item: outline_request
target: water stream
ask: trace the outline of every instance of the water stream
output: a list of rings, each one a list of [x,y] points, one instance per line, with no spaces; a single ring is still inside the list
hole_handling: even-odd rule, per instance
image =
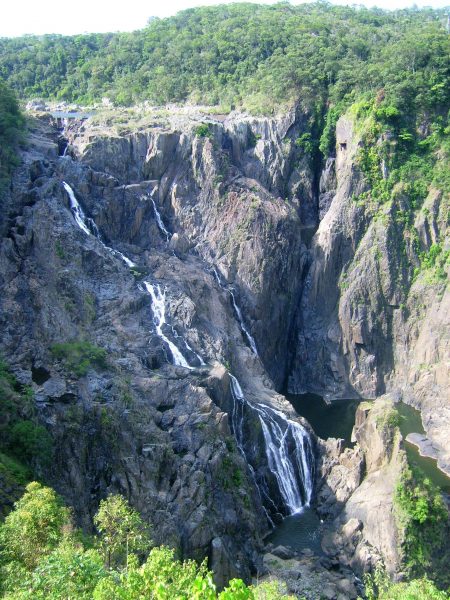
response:
[[[242,332],[250,347],[253,353],[259,357],[257,347],[255,341],[253,337],[247,328],[243,317],[242,312],[237,303],[233,289],[228,289],[222,281],[217,269],[213,266],[212,271],[217,282],[221,289],[229,293],[232,303],[235,312]]]
[[[160,286],[146,281],[140,289],[147,292],[151,296],[152,302],[153,319],[157,334],[165,343],[169,347],[174,365],[183,367],[189,369],[193,368],[188,362],[182,353],[172,341],[167,337],[163,331],[163,327],[167,325],[166,318],[166,292],[161,290]],[[98,229],[93,219],[86,216],[69,184],[63,181],[63,186],[69,197],[71,211],[78,226],[86,235],[93,235],[107,251],[124,262],[129,268],[137,266],[133,261],[119,251],[107,246],[102,240]],[[196,356],[200,364],[205,364],[199,355],[195,353],[185,340],[181,338],[186,348]],[[158,221],[165,231],[162,221],[156,208],[153,202]],[[175,337],[181,337],[175,332],[172,327],[172,332]]]
[[[144,284],[145,288],[152,298],[152,308],[154,316],[154,322],[157,334],[167,345],[169,347],[173,360],[174,365],[183,367],[189,369],[193,369],[191,367],[181,352],[169,338],[163,333],[163,328],[166,324],[166,316],[165,318],[166,305],[165,290],[161,291],[161,287],[158,285],[153,285],[149,282],[145,280]]]
[[[298,414],[306,418],[313,428],[316,434],[322,438],[334,437],[344,439],[346,445],[351,445],[351,434],[354,423],[356,407],[360,401],[354,400],[342,400],[327,404],[322,397],[312,394],[304,394],[302,395],[286,395],[288,399]],[[308,548],[318,556],[323,555],[321,543],[323,525],[316,512],[306,503],[301,510],[288,516],[267,536],[266,541],[276,545],[283,545],[298,551]]]
[[[417,433],[424,434],[426,433],[423,427],[420,412],[414,408],[402,402],[395,405],[400,417],[400,429],[404,440],[404,444],[409,464],[421,470],[423,474],[445,493],[450,495],[450,478],[442,471],[438,468],[436,459],[428,457],[421,456],[418,447],[406,440],[406,436],[411,433]]]
[[[247,400],[237,379],[230,373],[233,402],[233,408],[231,418],[233,431],[239,449],[252,469],[263,503],[269,513],[278,513],[279,499],[271,497],[267,483],[264,479],[255,475],[255,468],[252,463],[254,459],[254,446],[248,444],[244,431],[246,410],[253,412],[260,422],[263,434],[265,453],[268,467],[275,479],[284,510],[285,515],[292,515],[300,512],[310,504],[313,492],[314,470],[315,460],[310,437],[306,430],[300,423],[290,420],[281,412],[263,404],[253,404]]]
[[[161,232],[165,237],[166,238],[166,242],[170,242],[171,235],[165,226],[161,216],[156,206],[156,204],[152,195],[150,195],[150,197],[152,204],[157,224]]]
[[[130,268],[137,265],[131,260],[119,251],[108,246],[103,242],[97,226],[94,220],[86,216],[79,203],[70,185],[63,181],[62,184],[68,194],[70,202],[70,208],[76,222],[80,229],[88,235],[93,235],[102,245],[106,250],[123,261]]]

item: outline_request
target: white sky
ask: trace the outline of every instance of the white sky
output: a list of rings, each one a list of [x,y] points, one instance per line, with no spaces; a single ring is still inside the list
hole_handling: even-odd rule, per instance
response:
[[[228,2],[225,0],[167,0],[161,1],[147,0],[78,0],[69,3],[58,0],[3,0],[4,4],[0,21],[0,37],[11,37],[26,34],[58,33],[68,35],[87,32],[130,31],[144,27],[150,16],[166,17],[186,8],[204,5],[211,5]],[[448,0],[382,0],[359,0],[359,3],[369,6],[375,5],[387,9],[403,8],[414,5],[440,8],[450,5]],[[335,3],[346,4],[355,4],[356,2],[341,0],[331,0]],[[259,0],[260,3],[272,4],[274,0]],[[299,0],[294,0],[292,4],[297,4]]]

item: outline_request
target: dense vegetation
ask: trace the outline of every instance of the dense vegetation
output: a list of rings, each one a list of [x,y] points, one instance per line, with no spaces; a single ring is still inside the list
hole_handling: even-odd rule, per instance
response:
[[[25,493],[0,527],[0,591],[7,600],[62,600],[66,599],[107,600],[115,599],[136,600],[143,598],[159,600],[215,600],[276,600],[282,597],[282,590],[276,582],[248,588],[241,580],[232,580],[224,591],[218,593],[205,563],[200,565],[190,560],[179,562],[174,551],[166,547],[152,547],[151,530],[120,495],[112,496],[101,502],[99,510],[94,519],[99,535],[93,537],[84,535],[73,526],[70,511],[52,489],[33,481],[27,487]]]
[[[449,545],[450,529],[447,510],[439,490],[417,470],[412,471],[409,467],[404,472],[396,490],[395,501],[400,526],[404,533],[403,547],[406,568],[410,577],[430,577],[442,588],[450,588],[450,574],[448,568],[450,560],[450,549]]]
[[[0,78],[0,192],[2,191],[14,166],[18,163],[16,151],[21,135],[24,124],[24,119],[19,109],[18,103],[14,93],[8,87]]]
[[[102,501],[94,520],[98,535],[88,537],[73,526],[71,512],[53,490],[33,481],[26,488],[25,493],[0,527],[0,594],[7,600],[67,600],[76,598],[82,600],[138,600],[145,598],[160,600],[289,600],[282,585],[277,580],[249,587],[240,580],[232,580],[226,589],[218,593],[205,563],[199,565],[193,560],[179,561],[171,548],[152,546],[151,529],[121,495],[113,495]],[[414,580],[408,583],[392,584],[382,568],[378,568],[373,575],[366,577],[366,592],[368,600],[446,600],[447,594],[436,589],[432,582],[425,578]]]
[[[323,111],[329,104],[358,97],[363,92],[375,93],[383,87],[387,98],[396,97],[404,110],[415,104],[429,111],[438,105],[445,106],[450,87],[448,58],[449,42],[445,27],[445,11],[411,9],[397,12],[333,6],[325,2],[295,6],[282,2],[271,6],[237,4],[185,10],[168,19],[152,19],[145,29],[131,33],[81,35],[70,37],[52,35],[0,40],[0,74],[23,98],[40,96],[89,103],[106,95],[118,103],[129,104],[142,99],[155,103],[194,101],[243,105],[266,111],[284,102],[299,98],[311,109]]]
[[[12,507],[13,501],[17,499],[34,473],[39,474],[42,468],[48,466],[53,454],[52,441],[47,431],[38,421],[31,388],[20,384],[7,368],[4,362],[0,358],[0,508],[5,511]]]

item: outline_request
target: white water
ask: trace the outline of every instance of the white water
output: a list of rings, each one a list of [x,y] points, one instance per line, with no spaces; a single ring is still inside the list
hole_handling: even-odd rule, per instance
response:
[[[167,242],[169,242],[171,235],[165,226],[161,216],[156,206],[153,196],[150,196],[154,211],[156,220],[159,228],[165,237]]]
[[[236,301],[235,296],[233,291],[228,289],[222,282],[220,277],[215,267],[213,267],[212,270],[216,280],[221,288],[229,293],[232,300],[233,307],[238,318],[238,320],[241,330],[245,336],[253,353],[257,356],[259,356],[255,341],[253,337],[248,330],[245,324],[242,312],[239,307]]]
[[[87,235],[91,234],[85,222],[86,218],[79,204],[71,187],[67,183],[63,181],[62,184],[69,196],[70,204],[70,208],[72,213],[79,228],[83,230]]]
[[[312,450],[309,436],[305,429],[298,423],[287,419],[284,414],[265,405],[259,404],[257,409],[263,430],[269,467],[277,480],[281,495],[290,514],[294,514],[302,510],[304,506],[309,506],[312,497],[313,483],[310,467],[312,456]],[[299,483],[299,476],[303,490],[303,494]]]
[[[162,328],[166,323],[165,312],[165,291],[162,292],[160,286],[154,286],[148,282],[144,282],[145,289],[150,295],[152,299],[152,307],[157,335],[168,345],[172,355],[174,364],[185,368],[192,369],[192,368],[176,345],[163,333]],[[81,207],[78,202],[72,189],[66,182],[62,183],[69,196],[70,202],[70,206],[76,222],[82,231],[88,235],[93,235],[102,245],[107,250],[112,254],[121,259],[129,267],[136,267],[135,263],[121,252],[106,245],[102,240],[98,229],[94,221],[85,215]],[[195,355],[201,365],[205,365],[203,359],[193,350],[185,339],[181,338],[186,348]],[[170,236],[164,226],[152,199],[159,226],[166,236]],[[172,329],[175,337],[179,337],[177,333]]]
[[[235,298],[233,291],[230,290],[229,292],[232,299],[233,306],[238,318],[241,329],[246,337],[251,348],[253,352],[256,356],[259,356],[254,338],[252,336],[246,327],[244,321],[241,310],[237,304]]]
[[[297,513],[310,504],[313,490],[313,471],[314,459],[310,437],[308,433],[301,424],[287,419],[283,413],[263,404],[252,405],[246,399],[238,380],[230,374],[232,394],[233,398],[232,425],[238,448],[254,473],[246,454],[245,443],[243,428],[244,420],[244,406],[257,413],[261,423],[265,445],[265,450],[269,468],[274,475],[288,515]],[[268,496],[267,488],[257,483],[261,493],[276,510],[275,502]]]
[[[150,295],[152,299],[152,307],[157,335],[168,345],[172,355],[174,363],[174,365],[190,369],[192,369],[183,355],[180,351],[163,332],[162,328],[166,324],[165,309],[165,290],[162,292],[159,285],[153,286],[150,282],[146,281],[144,285],[147,291]]]
[[[103,247],[115,256],[121,259],[129,268],[136,266],[134,262],[119,251],[107,246],[102,240],[98,228],[93,219],[87,217],[78,202],[70,185],[63,181],[62,184],[69,196],[71,211],[79,228],[88,235],[94,235],[95,238],[99,240]]]
[[[185,338],[181,337],[182,341],[185,346],[191,353],[195,355],[199,362],[201,366],[205,366],[206,364],[203,360],[201,356],[195,352],[191,346],[189,344]],[[180,337],[174,328],[172,326],[172,334],[173,332],[175,338],[180,338]]]

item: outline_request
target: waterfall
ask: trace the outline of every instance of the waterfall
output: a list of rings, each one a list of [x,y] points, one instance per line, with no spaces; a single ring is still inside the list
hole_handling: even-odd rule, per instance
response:
[[[87,235],[91,234],[86,224],[86,218],[79,204],[71,187],[63,180],[62,184],[69,196],[70,204],[70,208],[76,222],[80,229],[84,231]]]
[[[304,427],[300,423],[290,420],[281,412],[263,404],[254,405],[248,402],[237,379],[230,374],[233,403],[231,422],[238,449],[245,458],[251,469],[252,475],[259,489],[260,496],[265,498],[269,505],[268,509],[277,511],[276,502],[270,497],[266,482],[257,480],[251,462],[254,449],[246,447],[246,440],[244,436],[245,408],[256,413],[261,424],[268,467],[274,476],[286,513],[291,514],[297,513],[310,504],[313,491],[314,458],[310,436]]]
[[[152,307],[157,335],[169,346],[173,359],[174,365],[183,367],[188,369],[192,369],[183,355],[180,351],[163,332],[163,327],[166,323],[165,312],[165,290],[162,292],[159,285],[153,286],[150,282],[146,281],[144,285],[147,291],[150,295],[152,299]]]
[[[244,321],[241,310],[240,309],[236,302],[234,293],[231,289],[229,292],[232,299],[232,303],[237,316],[242,331],[246,337],[252,351],[256,356],[259,356],[254,338],[252,336],[246,327]]]
[[[237,303],[235,298],[234,291],[227,289],[225,285],[222,282],[217,269],[213,266],[212,270],[216,280],[221,288],[229,293],[231,298],[233,307],[238,319],[241,330],[245,337],[252,351],[255,355],[259,357],[258,351],[256,345],[255,340],[246,327],[242,313]]]
[[[265,405],[260,404],[256,407],[263,430],[269,467],[277,480],[279,489],[286,507],[290,514],[298,513],[304,506],[310,505],[313,488],[313,482],[311,470],[313,455],[309,436],[303,426],[286,418],[283,413]]]
[[[94,220],[86,216],[77,200],[71,187],[67,183],[63,181],[62,184],[69,196],[71,211],[79,228],[88,235],[93,235],[102,245],[105,249],[115,256],[121,259],[129,268],[136,266],[135,263],[119,251],[107,246],[102,240],[97,226]]]
[[[189,369],[193,369],[177,347],[163,332],[162,327],[166,325],[165,312],[165,291],[162,292],[160,286],[154,286],[149,282],[144,282],[145,289],[150,295],[152,299],[152,307],[157,335],[168,345],[173,358],[174,365]],[[76,222],[79,227],[85,234],[94,236],[102,245],[102,246],[114,256],[122,260],[129,267],[136,267],[135,263],[121,252],[106,245],[102,240],[98,229],[93,219],[86,216],[77,200],[71,187],[65,182],[62,183],[69,196],[71,210]],[[198,360],[201,365],[205,365],[203,359],[195,352],[184,338],[181,338],[187,350],[193,354]],[[164,226],[152,198],[153,204],[157,218],[158,224],[169,240],[170,236]],[[175,338],[181,337],[171,328]]]
[[[164,225],[162,218],[156,206],[153,196],[152,195],[150,196],[157,224],[160,230],[165,237],[167,242],[169,242],[171,235]]]

